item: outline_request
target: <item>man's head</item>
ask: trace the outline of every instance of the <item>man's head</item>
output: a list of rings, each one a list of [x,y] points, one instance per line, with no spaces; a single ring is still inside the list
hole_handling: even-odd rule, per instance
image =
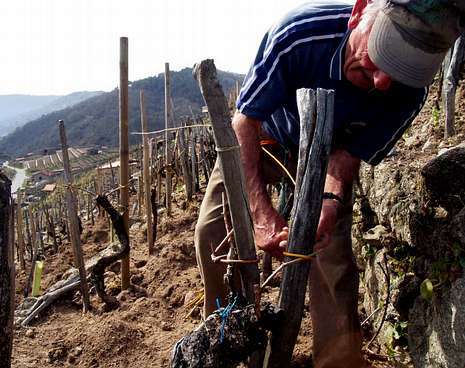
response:
[[[359,87],[385,89],[389,87],[388,78],[413,87],[423,87],[431,83],[447,51],[463,30],[461,22],[462,10],[457,7],[456,2],[441,0],[373,0],[367,4],[366,0],[357,0],[348,26],[352,31],[346,51],[346,61],[344,68],[347,79]],[[381,76],[381,83],[376,79]]]
[[[368,45],[371,28],[379,12],[386,6],[386,0],[376,0],[371,2],[367,5],[366,0],[358,0],[355,4],[353,10],[348,26],[352,31],[346,46],[344,67],[343,67],[346,78],[355,85],[364,89],[373,89],[386,90],[390,87],[392,80],[388,74],[378,68],[372,61],[368,52]]]

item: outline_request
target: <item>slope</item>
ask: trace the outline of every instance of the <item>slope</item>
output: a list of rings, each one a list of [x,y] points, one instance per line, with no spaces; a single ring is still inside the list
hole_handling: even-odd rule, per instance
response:
[[[69,144],[75,146],[105,145],[112,147],[118,144],[118,90],[116,89],[86,100],[74,106],[45,115],[27,124],[0,140],[0,146],[2,151],[14,156],[23,155],[30,152],[38,152],[46,148],[53,148],[59,146],[59,139],[56,124],[57,120],[63,119],[66,124]],[[150,130],[159,129],[163,126],[164,108],[164,73],[159,75],[130,83],[129,94],[129,131],[140,131],[139,93],[141,89],[145,91]],[[204,103],[197,84],[193,78],[191,68],[186,68],[177,72],[171,72],[172,97],[176,119],[186,116],[190,116],[190,108],[195,114],[199,113]],[[219,72],[219,78],[224,90],[228,92],[232,89],[237,81],[242,82],[243,75],[225,72]],[[131,145],[138,142],[141,138],[133,135],[129,137]]]
[[[25,101],[24,109],[20,111],[17,110],[14,115],[8,115],[7,118],[0,120],[0,137],[8,135],[17,128],[22,126],[29,122],[49,113],[73,106],[78,103],[102,93],[101,91],[81,91],[61,96],[51,96],[52,98],[48,98],[49,96],[21,96],[21,101]],[[4,97],[10,97],[8,96],[0,96],[0,105]],[[44,101],[39,104],[35,103],[37,97],[37,101]],[[12,101],[17,103],[20,101]],[[23,98],[28,97],[27,100]],[[10,100],[9,98],[4,101]]]

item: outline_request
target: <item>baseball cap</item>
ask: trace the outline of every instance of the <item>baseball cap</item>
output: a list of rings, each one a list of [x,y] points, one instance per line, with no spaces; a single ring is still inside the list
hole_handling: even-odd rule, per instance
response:
[[[447,52],[464,30],[465,0],[456,1],[436,0],[393,0],[388,3],[387,7],[379,12],[372,27],[368,43],[368,52],[371,60],[377,67],[389,75],[395,80],[409,86],[417,88],[424,87],[431,84]]]

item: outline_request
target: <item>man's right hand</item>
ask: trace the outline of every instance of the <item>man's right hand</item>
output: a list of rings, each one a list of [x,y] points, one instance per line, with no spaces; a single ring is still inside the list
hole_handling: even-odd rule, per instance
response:
[[[271,208],[262,212],[259,217],[255,219],[254,224],[255,241],[258,248],[265,251],[277,259],[283,259],[283,253],[286,249],[289,232],[288,226],[285,220],[272,208]]]

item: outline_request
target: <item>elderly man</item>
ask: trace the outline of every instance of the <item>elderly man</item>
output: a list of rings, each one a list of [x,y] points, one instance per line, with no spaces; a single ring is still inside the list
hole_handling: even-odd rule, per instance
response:
[[[300,88],[323,88],[335,90],[335,109],[334,113],[335,135],[325,183],[323,201],[315,248],[321,250],[311,269],[310,282],[311,313],[314,333],[313,359],[316,367],[363,367],[360,326],[357,311],[358,273],[351,247],[352,184],[358,173],[361,160],[375,166],[385,157],[422,108],[427,95],[427,90],[447,50],[459,34],[460,23],[457,17],[448,19],[444,28],[446,14],[453,14],[442,2],[398,0],[394,3],[378,0],[368,3],[358,0],[354,6],[333,2],[305,4],[292,11],[269,30],[262,41],[253,65],[246,77],[238,101],[233,126],[239,142],[253,222],[256,246],[281,259],[288,235],[287,223],[273,207],[265,185],[274,180],[279,169],[268,164],[260,149],[260,140],[272,141],[296,155],[299,138],[299,120],[296,102],[296,90]],[[226,289],[222,279],[224,267],[211,261],[210,245],[217,245],[225,236],[220,195],[224,190],[217,164],[211,177],[201,208],[195,235],[197,257],[205,287],[205,315],[216,309],[215,300],[225,301]]]

